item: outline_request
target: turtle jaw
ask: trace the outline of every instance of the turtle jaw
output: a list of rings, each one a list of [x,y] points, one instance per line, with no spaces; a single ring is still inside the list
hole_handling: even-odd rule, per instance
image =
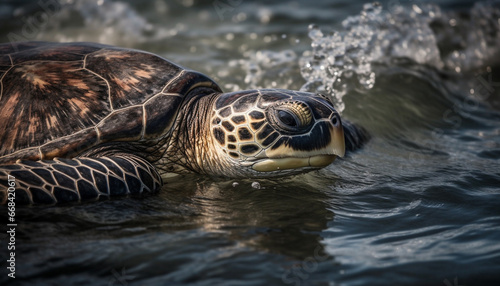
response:
[[[340,124],[331,129],[332,139],[326,147],[319,150],[310,151],[306,152],[302,151],[291,150],[290,147],[284,146],[271,151],[267,150],[265,155],[270,155],[252,164],[252,169],[259,172],[271,172],[283,170],[298,169],[304,168],[309,169],[317,169],[325,167],[332,163],[338,156],[343,157],[345,153],[345,140],[342,126]]]
[[[252,165],[252,169],[259,172],[270,172],[284,170],[304,168],[309,168],[316,169],[325,167],[332,163],[337,157],[336,155],[315,155],[317,156],[298,158],[290,157],[270,159],[265,159],[258,162]]]

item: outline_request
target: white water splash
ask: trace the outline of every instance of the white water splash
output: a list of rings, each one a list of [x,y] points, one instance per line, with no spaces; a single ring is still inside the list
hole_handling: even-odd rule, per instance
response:
[[[388,57],[409,57],[419,63],[431,63],[438,67],[442,66],[434,35],[428,24],[430,20],[440,14],[438,7],[431,5],[418,9],[420,13],[404,11],[392,14],[382,11],[382,7],[379,3],[365,4],[360,15],[349,17],[342,22],[343,30],[326,35],[315,25],[309,26],[309,36],[312,41],[312,51],[305,53],[301,60],[301,73],[306,82],[301,89],[308,91],[325,93],[332,96],[337,108],[341,112],[346,108],[341,98],[353,87],[363,90],[370,90],[375,85],[375,73],[372,67],[373,63]]]
[[[324,34],[319,27],[310,24],[309,35],[312,41],[310,51],[306,51],[300,61],[301,73],[306,82],[301,89],[307,91],[324,93],[331,96],[338,110],[342,112],[345,108],[342,97],[353,89],[363,92],[369,90],[374,86],[377,77],[372,64],[394,65],[394,59],[404,58],[419,64],[441,69],[459,72],[484,65],[496,55],[500,42],[500,10],[487,3],[476,3],[470,13],[470,18],[461,17],[457,12],[445,14],[436,4],[413,4],[408,7],[393,4],[388,11],[384,11],[379,3],[366,4],[359,15],[349,17],[342,22],[342,29],[329,34]]]

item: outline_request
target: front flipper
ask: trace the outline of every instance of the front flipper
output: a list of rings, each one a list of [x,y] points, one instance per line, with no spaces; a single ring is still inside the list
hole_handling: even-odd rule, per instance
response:
[[[15,182],[15,202],[19,204],[51,204],[62,202],[96,200],[102,197],[108,197],[118,195],[137,194],[156,191],[162,186],[162,180],[156,169],[148,162],[137,156],[117,155],[112,157],[61,159],[47,160],[36,161],[20,160],[15,164],[0,166],[0,203],[5,204],[8,196],[8,189],[12,190],[12,182]]]
[[[345,145],[346,151],[354,151],[360,148],[369,141],[370,137],[369,133],[362,127],[356,124],[344,120],[342,122],[344,133],[345,141]]]

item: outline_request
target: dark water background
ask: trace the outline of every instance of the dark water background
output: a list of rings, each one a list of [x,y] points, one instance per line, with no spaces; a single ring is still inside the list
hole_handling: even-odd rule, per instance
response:
[[[229,181],[198,176],[189,176],[172,179],[158,195],[53,207],[17,208],[16,279],[7,278],[6,267],[0,270],[0,285],[330,285],[500,285],[500,59],[497,52],[500,44],[500,4],[487,2],[441,1],[429,6],[422,1],[391,1],[365,6],[363,1],[198,1],[89,1],[48,1],[0,1],[0,38],[2,42],[13,40],[92,41],[147,50],[212,76],[226,91],[260,87],[319,90],[329,94],[337,103],[343,117],[363,125],[374,137],[363,149],[319,171],[280,180],[239,180],[236,187]],[[6,234],[0,236],[2,261],[6,259]],[[260,184],[260,189],[251,186],[256,181]]]

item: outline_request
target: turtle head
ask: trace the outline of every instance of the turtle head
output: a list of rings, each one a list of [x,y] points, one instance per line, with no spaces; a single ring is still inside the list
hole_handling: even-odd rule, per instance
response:
[[[231,166],[225,170],[225,175],[240,177],[268,177],[285,175],[303,172],[324,167],[333,162],[337,156],[343,156],[345,152],[345,146],[343,129],[340,117],[330,101],[321,95],[310,93],[287,90],[271,89],[261,89],[219,94],[214,101],[212,115],[210,119],[210,135],[219,159],[225,161],[224,166]]]

